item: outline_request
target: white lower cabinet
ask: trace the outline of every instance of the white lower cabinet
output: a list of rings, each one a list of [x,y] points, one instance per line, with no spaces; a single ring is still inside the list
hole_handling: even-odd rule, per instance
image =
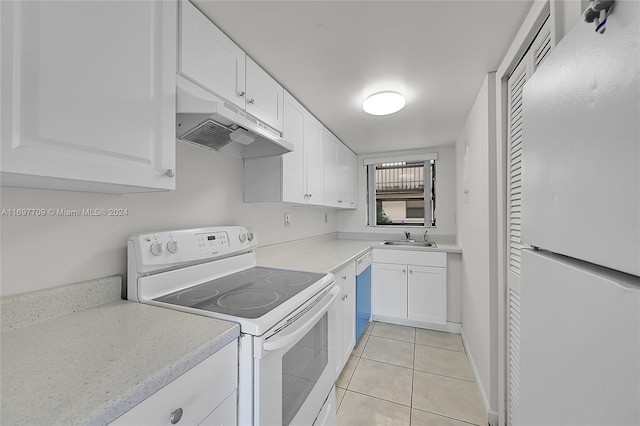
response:
[[[198,425],[200,426],[218,426],[223,425],[225,426],[237,424],[237,392],[235,391],[230,395],[209,415]]]
[[[237,399],[236,395],[238,384],[238,341],[234,340],[214,354],[186,372],[114,421],[111,425],[169,425],[173,424],[196,425],[233,425],[237,424]]]
[[[337,301],[338,305],[338,315],[339,321],[337,341],[340,343],[338,350],[337,377],[342,370],[355,346],[355,322],[356,318],[355,281],[355,275],[356,269],[355,262],[351,262],[334,274],[336,278],[336,283],[341,289],[339,297]]]
[[[446,289],[446,253],[373,249],[372,276],[372,315],[378,319],[387,319],[408,320],[409,322],[442,325],[446,324],[446,308],[447,304]]]
[[[390,317],[403,318],[407,318],[407,265],[401,265],[382,263],[372,263],[372,314]]]
[[[427,267],[415,265],[408,265],[407,296],[407,317],[412,320],[437,324],[446,324],[446,268],[440,267]]]

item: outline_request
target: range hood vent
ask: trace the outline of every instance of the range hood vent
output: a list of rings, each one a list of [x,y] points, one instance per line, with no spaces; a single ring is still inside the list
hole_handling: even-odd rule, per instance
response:
[[[178,139],[211,149],[247,158],[261,157],[282,155],[293,150],[294,146],[282,139],[279,132],[251,115],[218,97],[212,93],[178,74],[177,79],[177,135]]]
[[[179,138],[183,140],[202,145],[215,150],[218,150],[224,146],[232,142],[231,138],[229,137],[230,131],[225,127],[217,123],[210,119],[207,119]]]

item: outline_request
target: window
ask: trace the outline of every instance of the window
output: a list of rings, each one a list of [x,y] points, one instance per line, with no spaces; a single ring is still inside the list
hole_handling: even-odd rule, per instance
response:
[[[430,154],[426,156],[382,158],[366,159],[368,182],[368,226],[427,226],[434,227],[436,223],[435,210],[436,154]]]

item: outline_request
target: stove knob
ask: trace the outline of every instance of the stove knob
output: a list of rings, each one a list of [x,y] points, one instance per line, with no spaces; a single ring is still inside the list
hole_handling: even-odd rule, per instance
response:
[[[254,234],[250,232],[249,234],[248,232],[248,240],[251,241],[254,239]]]
[[[150,249],[151,253],[155,256],[160,256],[163,252],[163,247],[161,243],[156,241],[157,242],[152,243],[150,247]]]
[[[245,242],[247,238],[247,234],[243,233],[241,233],[240,235],[239,233],[239,238],[240,242]]]
[[[179,249],[179,245],[177,241],[173,240],[172,240],[168,242],[166,246],[168,251],[169,252],[173,254],[177,252]]]

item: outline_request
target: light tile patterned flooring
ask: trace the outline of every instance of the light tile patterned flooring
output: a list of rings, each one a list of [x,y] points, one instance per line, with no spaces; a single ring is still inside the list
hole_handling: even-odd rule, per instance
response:
[[[337,381],[336,392],[338,410],[337,415],[339,426],[363,425],[452,426],[487,425],[487,420],[482,408],[474,379],[459,335],[390,324],[376,322],[370,324],[360,339]]]

